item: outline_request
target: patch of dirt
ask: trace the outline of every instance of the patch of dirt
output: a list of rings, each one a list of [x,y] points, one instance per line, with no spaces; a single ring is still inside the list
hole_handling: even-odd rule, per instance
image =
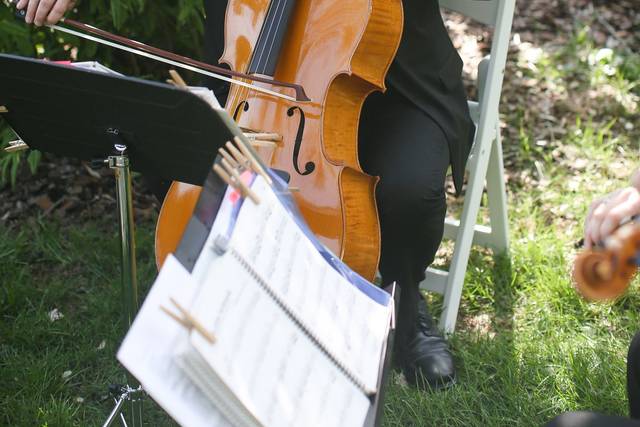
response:
[[[116,198],[115,179],[111,170],[107,168],[94,170],[86,163],[75,159],[61,158],[45,153],[35,175],[31,175],[27,167],[21,167],[15,188],[7,185],[0,189],[0,221],[6,224],[23,223],[29,218],[38,217],[51,217],[69,225],[86,220],[105,219],[111,218],[116,222],[118,215]],[[159,208],[159,204],[142,178],[137,175],[133,180],[133,193],[134,217],[136,221],[148,221],[154,219]]]

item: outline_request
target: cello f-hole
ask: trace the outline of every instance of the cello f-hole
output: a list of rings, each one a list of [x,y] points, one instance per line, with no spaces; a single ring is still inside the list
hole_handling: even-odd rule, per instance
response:
[[[240,111],[241,107],[245,113],[249,110],[249,105],[248,101],[244,100],[237,105],[233,115],[233,120],[237,122]]]
[[[290,118],[294,115],[296,110],[299,111],[300,116],[300,120],[294,146],[293,155],[292,159],[294,168],[297,173],[303,176],[309,175],[315,170],[316,166],[314,162],[307,162],[304,167],[304,172],[300,170],[299,165],[299,156],[302,143],[302,137],[304,132],[305,124],[305,116],[303,110],[299,107],[295,106],[288,109],[287,114]]]

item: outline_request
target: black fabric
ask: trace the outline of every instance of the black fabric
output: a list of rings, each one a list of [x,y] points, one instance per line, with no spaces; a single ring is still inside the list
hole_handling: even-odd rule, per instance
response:
[[[225,64],[219,64],[218,61],[222,56],[224,49],[224,23],[226,12],[227,0],[204,0],[206,19],[205,23],[204,46],[204,58],[205,62],[215,65],[220,65],[227,69],[229,67]],[[206,78],[204,84],[212,90],[213,90],[221,105],[225,105],[229,90],[229,84],[221,80],[210,78]]]
[[[575,412],[569,412],[559,415],[550,422],[545,425],[548,427],[640,427],[640,421],[618,416],[611,416],[585,411],[577,411]]]
[[[394,88],[428,115],[441,127],[448,140],[453,179],[457,191],[461,190],[465,166],[473,140],[475,128],[469,114],[465,91],[461,78],[463,63],[450,39],[440,13],[438,0],[403,0],[404,18],[403,36],[395,59],[387,75],[387,85]]]
[[[443,235],[446,206],[444,184],[449,161],[449,152],[446,138],[440,127],[428,116],[391,87],[385,94],[374,93],[366,101],[363,108],[359,133],[359,148],[361,164],[366,172],[380,177],[376,192],[381,231],[381,258],[379,267],[384,283],[395,281],[402,287],[400,310],[415,311],[415,302],[419,296],[417,284],[424,278],[424,270],[432,261]],[[416,316],[407,316],[410,320]]]
[[[640,420],[640,332],[637,332],[632,341],[629,348],[627,360],[627,389],[630,413],[631,418]]]
[[[606,415],[588,411],[580,411],[563,413],[546,424],[546,427],[608,427],[612,426],[629,427],[640,427],[640,332],[637,332],[632,341],[629,347],[627,362],[627,391],[629,403],[629,408],[630,418]]]

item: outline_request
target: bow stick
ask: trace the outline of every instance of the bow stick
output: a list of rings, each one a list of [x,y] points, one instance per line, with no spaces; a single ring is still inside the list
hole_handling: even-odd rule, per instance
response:
[[[59,21],[69,27],[75,28],[75,30],[58,25],[47,25],[49,28],[121,50],[208,76],[276,97],[295,102],[306,102],[310,101],[301,85],[283,82],[259,76],[254,76],[212,65],[141,43],[68,18],[64,18]],[[266,83],[271,85],[289,88],[295,90],[295,97],[290,96],[242,81],[230,77],[235,77],[256,82]],[[26,10],[17,10],[15,15],[23,20],[26,14]],[[15,6],[16,0],[10,3]]]

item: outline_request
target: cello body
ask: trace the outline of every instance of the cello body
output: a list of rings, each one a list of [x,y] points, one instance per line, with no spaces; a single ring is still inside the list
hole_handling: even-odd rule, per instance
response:
[[[269,67],[255,66],[269,52],[262,38],[285,20],[287,28],[279,42],[279,52],[269,75],[278,80],[300,84],[312,101],[301,103],[279,99],[237,86],[232,86],[226,107],[241,128],[257,132],[275,132],[283,137],[277,146],[256,149],[264,162],[272,168],[286,171],[290,176],[290,186],[299,189],[293,194],[305,219],[318,238],[350,267],[369,280],[375,276],[380,252],[380,232],[375,200],[376,178],[364,174],[358,159],[358,123],[364,100],[372,91],[385,89],[384,79],[399,44],[402,32],[402,0],[272,0],[273,7],[292,1],[289,19],[274,19],[267,0],[229,0],[225,21],[225,51],[220,61],[228,64],[233,70],[261,74]],[[156,234],[156,254],[159,261],[177,246],[181,234],[192,213],[199,191],[197,187],[174,183],[163,205]],[[172,227],[174,242],[169,242],[169,233],[165,227]],[[286,88],[273,89],[286,93]],[[267,47],[275,44],[268,40]]]

